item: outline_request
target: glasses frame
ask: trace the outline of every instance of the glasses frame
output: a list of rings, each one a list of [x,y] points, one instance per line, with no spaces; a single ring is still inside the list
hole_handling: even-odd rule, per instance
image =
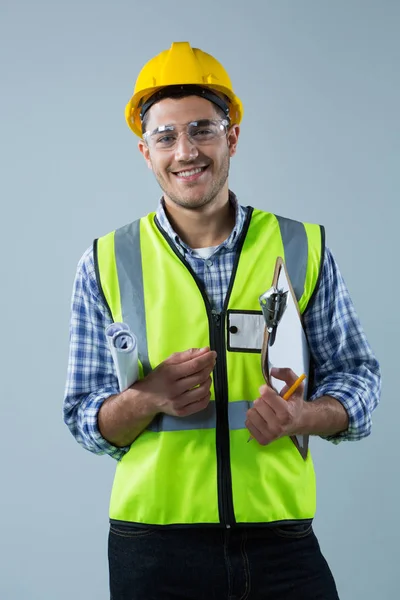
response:
[[[194,120],[183,124],[170,124],[162,125],[151,131],[147,131],[141,136],[149,149],[151,148],[157,151],[170,151],[174,150],[181,135],[185,133],[188,139],[193,146],[200,146],[214,144],[215,140],[223,137],[227,135],[230,124],[230,118],[212,119],[203,119]],[[210,140],[202,142],[196,141],[189,133],[189,126],[198,126],[202,123],[207,124],[219,124],[221,128],[221,134]],[[177,127],[183,128],[177,134],[177,138],[171,146],[165,147],[156,147],[156,144],[149,143],[151,136],[171,132],[176,132]]]

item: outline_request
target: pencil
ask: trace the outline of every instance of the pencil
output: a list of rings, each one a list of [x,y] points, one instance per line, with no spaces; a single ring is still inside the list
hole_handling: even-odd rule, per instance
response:
[[[303,373],[304,374],[300,375],[293,385],[287,391],[283,396],[283,400],[288,400],[291,396],[297,389],[306,377],[307,376]]]
[[[283,400],[288,400],[298,388],[304,380],[306,378],[306,374],[303,373],[303,374],[299,376],[297,380],[294,383],[286,392],[283,396]],[[251,435],[247,441],[249,442],[253,439],[254,439]]]

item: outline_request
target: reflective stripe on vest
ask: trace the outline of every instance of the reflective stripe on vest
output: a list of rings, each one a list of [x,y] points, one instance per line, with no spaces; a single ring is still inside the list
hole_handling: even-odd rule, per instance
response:
[[[135,333],[138,343],[138,351],[139,359],[143,367],[144,376],[151,371],[148,354],[148,349],[146,331],[146,320],[144,299],[142,266],[140,244],[140,220],[127,225],[116,231],[115,238],[115,246],[116,264],[119,275],[130,272],[130,277],[119,277],[121,296],[123,300],[121,304],[123,321],[131,324],[131,328]]]
[[[183,431],[203,429],[212,429],[216,427],[216,408],[215,401],[211,401],[206,409],[202,411],[192,415],[184,417],[175,417],[161,413],[153,420],[148,429],[153,432],[170,431]],[[228,403],[228,412],[229,430],[245,429],[246,412],[253,406],[253,402],[242,401]]]
[[[308,252],[308,243],[306,231],[303,223],[295,221],[276,215],[275,215],[279,223],[285,254],[285,263],[291,283],[297,299],[299,301],[304,291],[307,270]]]

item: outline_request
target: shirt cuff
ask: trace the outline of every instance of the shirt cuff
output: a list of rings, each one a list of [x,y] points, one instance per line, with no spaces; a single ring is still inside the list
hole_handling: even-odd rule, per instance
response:
[[[87,397],[80,407],[80,412],[82,416],[81,426],[82,436],[82,446],[98,455],[107,454],[119,462],[130,448],[130,446],[118,447],[112,444],[101,435],[98,425],[98,414],[101,406],[105,400],[111,396],[119,393],[116,389],[111,389],[98,394],[92,394]]]
[[[349,421],[348,427],[345,431],[332,435],[321,435],[320,437],[335,444],[338,444],[343,441],[358,441],[368,436],[371,432],[372,421],[370,412],[363,399],[358,392],[345,383],[343,383],[340,389],[329,384],[319,386],[311,396],[310,401],[315,400],[324,396],[329,396],[335,399],[341,403],[347,412]]]

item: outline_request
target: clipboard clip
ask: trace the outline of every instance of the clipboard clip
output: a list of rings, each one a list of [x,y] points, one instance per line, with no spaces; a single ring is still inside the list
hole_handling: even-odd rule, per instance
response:
[[[269,345],[272,346],[275,340],[277,328],[287,307],[288,299],[288,291],[285,292],[273,286],[259,297],[259,301],[262,311],[266,327],[269,334]]]

